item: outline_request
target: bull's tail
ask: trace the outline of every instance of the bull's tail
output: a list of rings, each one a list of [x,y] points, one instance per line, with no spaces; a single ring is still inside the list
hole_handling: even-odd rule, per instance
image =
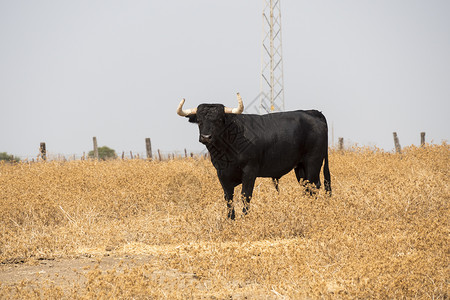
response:
[[[332,192],[331,187],[331,180],[329,167],[328,158],[328,149],[327,149],[324,160],[323,174],[324,176],[324,184],[325,190],[329,193],[330,197]]]

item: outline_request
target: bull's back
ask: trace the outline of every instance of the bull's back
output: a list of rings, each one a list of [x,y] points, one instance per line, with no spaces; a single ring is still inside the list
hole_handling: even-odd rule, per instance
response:
[[[286,174],[299,164],[303,158],[313,151],[317,151],[324,139],[323,135],[325,130],[325,139],[327,134],[325,117],[318,111],[293,111],[289,112],[276,113],[259,116],[260,115],[243,115],[244,119],[246,135],[249,139],[251,146],[250,150],[252,162],[250,161],[258,171],[257,177],[274,177],[278,178]]]

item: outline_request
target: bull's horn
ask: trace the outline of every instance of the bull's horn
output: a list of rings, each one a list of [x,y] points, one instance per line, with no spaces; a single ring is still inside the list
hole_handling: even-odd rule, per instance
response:
[[[197,108],[183,110],[183,106],[185,101],[184,97],[179,104],[178,108],[177,109],[177,114],[181,116],[187,116],[191,115],[196,114],[197,110]]]
[[[237,93],[238,107],[236,108],[231,108],[225,107],[225,113],[240,114],[243,112],[244,108],[243,102],[241,97],[239,93]]]

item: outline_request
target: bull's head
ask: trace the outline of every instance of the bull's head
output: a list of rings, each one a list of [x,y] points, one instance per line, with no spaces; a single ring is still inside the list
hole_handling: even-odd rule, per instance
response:
[[[241,114],[244,109],[243,102],[241,96],[237,92],[238,108],[228,108],[221,104],[201,104],[196,108],[183,110],[183,105],[186,99],[182,99],[177,110],[177,114],[181,116],[188,117],[190,122],[198,124],[200,132],[199,141],[205,145],[213,142],[216,136],[223,132],[223,128],[225,125],[225,114]]]

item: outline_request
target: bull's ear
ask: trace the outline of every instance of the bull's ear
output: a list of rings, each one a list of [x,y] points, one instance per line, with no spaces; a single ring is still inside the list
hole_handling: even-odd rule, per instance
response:
[[[195,114],[187,116],[189,118],[189,122],[194,123],[198,123],[197,119],[197,115]]]

